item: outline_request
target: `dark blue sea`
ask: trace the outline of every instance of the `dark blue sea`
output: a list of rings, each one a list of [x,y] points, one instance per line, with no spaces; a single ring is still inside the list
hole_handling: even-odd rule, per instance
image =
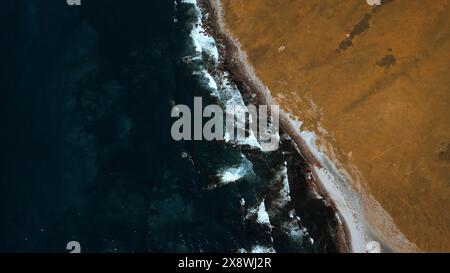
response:
[[[332,252],[337,250],[328,227],[333,224],[331,212],[309,194],[303,172],[305,164],[287,137],[278,151],[267,154],[249,147],[214,141],[173,141],[170,130],[174,119],[169,116],[174,103],[192,105],[194,96],[204,97],[204,103],[216,102],[204,82],[194,74],[201,64],[187,64],[182,57],[195,53],[190,34],[195,15],[192,5],[180,1],[158,0],[81,0],[81,6],[68,6],[65,0],[16,0],[1,1],[0,18],[0,252],[68,252],[66,246],[69,241],[79,241],[82,252]],[[239,181],[214,188],[221,170],[246,163],[249,170]],[[290,187],[289,196],[283,196],[286,185]],[[270,214],[270,225],[264,220]]]

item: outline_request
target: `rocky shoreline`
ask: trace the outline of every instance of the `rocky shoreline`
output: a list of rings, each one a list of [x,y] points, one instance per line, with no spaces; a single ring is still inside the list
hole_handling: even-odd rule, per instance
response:
[[[292,185],[294,180],[304,180],[307,186],[301,190],[306,192],[310,199],[313,197],[315,205],[310,208],[326,211],[327,218],[324,221],[328,223],[322,232],[329,233],[335,244],[337,252],[352,252],[351,237],[348,227],[332,199],[331,199],[322,185],[315,171],[315,167],[321,167],[321,164],[307,146],[304,140],[296,133],[293,125],[287,114],[282,112],[279,117],[280,121],[280,134],[285,136],[281,138],[282,147],[288,145],[295,154],[291,157],[289,181]],[[223,28],[220,16],[217,11],[220,7],[218,1],[214,0],[208,0],[206,1],[199,1],[200,10],[208,15],[203,18],[205,29],[216,41],[221,57],[224,58],[215,69],[228,71],[234,83],[238,86],[242,96],[246,105],[250,104],[261,105],[275,105],[266,87],[258,80],[252,77],[252,72],[248,71],[249,67],[241,55],[239,47],[233,39]],[[214,76],[214,69],[210,69],[210,73]]]

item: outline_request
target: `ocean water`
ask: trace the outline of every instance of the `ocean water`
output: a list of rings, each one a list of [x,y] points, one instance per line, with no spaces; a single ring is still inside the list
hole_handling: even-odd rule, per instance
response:
[[[210,85],[204,57],[192,63],[183,62],[183,57],[205,52],[192,40],[200,15],[194,1],[108,1],[104,0],[82,1],[81,7],[70,7],[63,1],[21,0],[7,3],[0,11],[1,30],[0,101],[1,130],[0,139],[0,252],[67,252],[66,245],[69,241],[79,241],[83,252],[314,252],[338,250],[328,228],[334,224],[333,215],[320,201],[309,194],[302,171],[307,166],[296,153],[288,137],[284,136],[280,150],[268,153],[249,143],[194,141],[175,142],[169,135],[173,120],[169,115],[174,104],[193,105],[193,96],[201,96],[204,103],[221,103],[225,105],[232,99],[244,103],[236,87],[232,91]]]

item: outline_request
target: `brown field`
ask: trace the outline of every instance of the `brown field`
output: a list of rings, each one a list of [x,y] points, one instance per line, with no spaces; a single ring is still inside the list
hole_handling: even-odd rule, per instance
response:
[[[399,230],[423,251],[450,251],[450,1],[442,0],[425,1],[417,0],[399,0],[387,1],[378,9],[367,5],[365,0],[222,0],[227,26],[233,35],[239,40],[258,76],[269,88],[275,100],[285,109],[304,122],[304,128],[315,132],[319,137],[320,143],[351,174],[356,190],[360,182],[392,217]],[[370,209],[366,207],[366,213],[370,221]],[[383,226],[375,227],[383,233]]]

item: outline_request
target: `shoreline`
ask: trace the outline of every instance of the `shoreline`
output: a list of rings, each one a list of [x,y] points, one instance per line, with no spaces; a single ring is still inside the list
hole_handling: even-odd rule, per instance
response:
[[[279,120],[281,129],[292,138],[300,155],[309,163],[313,179],[311,187],[322,196],[335,211],[337,220],[341,223],[341,228],[336,231],[337,242],[342,252],[367,252],[367,244],[372,241],[379,241],[367,224],[362,210],[359,205],[359,200],[352,190],[350,185],[342,175],[340,171],[329,158],[315,147],[314,138],[307,139],[300,129],[296,128],[297,120],[292,119],[289,113],[285,112],[280,108]],[[224,52],[226,66],[237,80],[243,84],[246,90],[255,94],[258,104],[271,105],[275,104],[269,90],[256,75],[239,43],[227,29],[223,17],[221,0],[207,0],[201,1],[200,6],[208,12],[207,21],[209,30],[218,44],[222,45]],[[390,246],[380,243],[384,252],[391,252]]]

